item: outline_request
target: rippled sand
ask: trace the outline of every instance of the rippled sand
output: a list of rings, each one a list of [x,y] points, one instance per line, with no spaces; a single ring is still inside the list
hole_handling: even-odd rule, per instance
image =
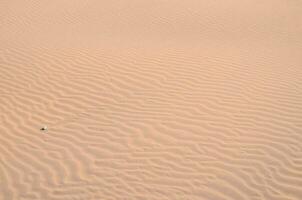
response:
[[[3,0],[0,4],[0,200],[211,200],[301,200],[302,196],[302,2],[279,0],[272,1],[238,0],[214,1],[184,0],[115,0],[111,1],[89,0],[57,0],[47,1],[29,0],[25,1]],[[39,130],[46,125],[48,130]]]

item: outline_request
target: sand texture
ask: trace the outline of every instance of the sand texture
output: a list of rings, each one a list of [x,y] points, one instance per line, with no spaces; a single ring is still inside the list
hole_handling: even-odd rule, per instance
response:
[[[1,0],[0,5],[0,200],[302,200],[302,2],[295,0],[59,0],[42,1],[35,0]]]

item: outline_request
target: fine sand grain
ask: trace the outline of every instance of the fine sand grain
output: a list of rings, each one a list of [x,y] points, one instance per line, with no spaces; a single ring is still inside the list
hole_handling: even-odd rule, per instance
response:
[[[302,200],[302,2],[294,0],[114,0],[53,0],[49,1],[27,0],[1,0],[0,5],[0,200]]]

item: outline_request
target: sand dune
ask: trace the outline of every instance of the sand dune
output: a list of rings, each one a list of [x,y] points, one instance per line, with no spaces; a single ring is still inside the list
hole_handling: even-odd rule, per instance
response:
[[[297,1],[227,1],[209,1],[187,0],[159,1],[124,0],[108,1],[60,0],[46,1],[30,0],[24,1],[4,0],[0,5],[0,200],[130,200],[135,199],[166,200],[301,200],[302,194],[302,3]],[[47,126],[48,130],[41,131],[42,126]]]

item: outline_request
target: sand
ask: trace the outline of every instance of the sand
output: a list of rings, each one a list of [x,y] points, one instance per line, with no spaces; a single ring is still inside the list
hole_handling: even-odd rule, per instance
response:
[[[211,200],[301,200],[302,196],[302,3],[298,1],[280,0],[227,0],[223,1],[177,0],[115,0],[111,1],[89,0],[56,0],[48,1],[28,0],[24,1],[2,0],[0,5],[0,200]]]

